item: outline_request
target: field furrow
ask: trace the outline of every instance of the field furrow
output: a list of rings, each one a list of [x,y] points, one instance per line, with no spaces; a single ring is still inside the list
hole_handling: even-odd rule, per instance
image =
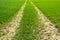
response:
[[[0,29],[4,27],[4,25],[5,25],[13,19],[11,18],[14,18],[17,14],[22,5],[25,1],[26,0],[0,0]]]
[[[21,8],[16,16],[17,17],[14,17],[12,21],[7,24],[6,27],[5,27],[2,29],[0,31],[2,31],[2,35],[0,35],[0,40],[11,40],[12,38],[16,33],[16,31],[20,24],[23,14],[26,3],[26,1]]]
[[[34,0],[30,0],[43,12],[45,16],[46,16],[50,19],[49,20],[53,21],[51,22],[54,23],[56,28],[58,28],[60,32],[60,0],[36,0],[38,1]]]
[[[37,39],[40,40],[60,40],[60,36],[57,28],[55,28],[55,25],[43,14],[39,8],[38,10],[38,6],[37,8],[31,1],[31,3],[36,10],[39,16],[40,21],[41,22],[39,23],[43,25],[42,28],[43,28],[39,33],[37,36]],[[40,27],[39,31],[41,29]],[[40,26],[42,25],[39,25],[39,27]],[[42,36],[41,34],[42,32]],[[41,36],[41,37],[40,38],[40,36]]]

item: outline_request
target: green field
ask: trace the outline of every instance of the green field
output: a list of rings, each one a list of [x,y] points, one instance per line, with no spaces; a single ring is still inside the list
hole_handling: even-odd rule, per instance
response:
[[[16,15],[22,5],[25,1],[26,0],[0,0],[0,28],[1,26],[2,25],[8,23],[10,21],[12,20],[10,19],[14,18],[12,17]]]
[[[36,37],[37,32],[36,32],[39,24],[38,21],[38,16],[36,11],[32,5],[31,5],[29,1],[28,1],[24,11],[23,17],[21,22],[21,26],[19,27],[16,35],[15,35],[13,40],[34,40]],[[33,30],[36,30],[34,33]]]
[[[55,24],[58,29],[60,29],[60,0],[39,0],[35,1],[37,0],[32,0],[33,3],[34,1],[34,3],[45,15]]]
[[[45,37],[45,34],[46,34],[47,37],[49,36],[50,37],[51,36],[51,38],[53,37],[51,34],[56,33],[57,32],[58,33],[57,31],[56,32],[54,28],[53,25],[52,25],[52,28],[49,26],[49,24],[45,25],[46,23],[45,20],[48,20],[46,19],[44,20],[44,19],[41,18],[44,18],[44,16],[43,17],[41,17],[41,15],[38,14],[42,12],[42,14],[44,14],[52,22],[52,24],[54,24],[56,28],[56,29],[59,29],[60,30],[60,0],[30,0],[30,1],[29,0],[27,0],[24,10],[20,10],[23,4],[23,6],[26,0],[0,0],[0,27],[1,29],[0,29],[0,39],[2,36],[6,36],[7,37],[7,40],[9,39],[9,36],[6,36],[7,34],[12,33],[10,35],[12,35],[13,34],[13,36],[11,37],[12,39],[11,40],[40,40],[40,39],[43,39],[43,36]],[[38,9],[40,9],[38,13],[38,11],[34,6],[33,4],[35,4]],[[17,16],[18,11],[19,12],[19,16],[15,18],[15,16]],[[19,21],[17,21],[19,18],[22,18],[22,20]],[[8,27],[5,28],[6,27],[2,28],[3,26],[5,26],[5,25],[8,26]],[[49,34],[49,33],[51,30],[50,29],[52,29],[52,33]],[[31,4],[31,1],[32,1],[33,4]],[[20,25],[16,25],[16,24],[20,24]],[[10,28],[10,25],[12,28]],[[11,29],[11,30],[8,30],[8,29]],[[48,30],[45,30],[45,29],[48,29]],[[13,33],[15,32],[16,34]],[[57,34],[54,35],[56,37],[55,35],[57,35]],[[20,13],[22,14],[20,15]],[[19,26],[18,28],[17,26]],[[47,33],[45,33],[46,31]],[[40,12],[40,11],[42,11]],[[18,18],[18,17],[20,17]],[[14,23],[14,22],[16,22]],[[17,29],[15,30],[15,29]],[[22,8],[23,9],[23,8]],[[12,19],[13,19],[13,20]],[[17,20],[16,19],[17,19]],[[12,20],[12,21],[11,21]],[[21,21],[21,22],[20,22]],[[11,22],[11,23],[10,23]],[[9,23],[9,24],[8,23]],[[7,24],[8,24],[8,25]],[[49,28],[48,27],[49,27]],[[50,29],[49,29],[50,28]],[[2,29],[3,29],[3,30]],[[54,30],[53,29],[54,29]],[[1,30],[2,30],[2,31]],[[13,32],[12,31],[13,31]],[[45,33],[45,34],[44,34]],[[43,34],[44,34],[44,35]],[[42,35],[42,36],[41,35]],[[4,37],[3,38],[4,38]]]

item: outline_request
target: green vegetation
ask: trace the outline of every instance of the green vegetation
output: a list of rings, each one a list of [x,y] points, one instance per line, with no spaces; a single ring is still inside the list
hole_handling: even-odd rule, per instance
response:
[[[31,5],[28,1],[24,11],[23,18],[22,18],[20,27],[19,27],[17,32],[13,39],[14,40],[32,40],[36,39],[37,34],[38,34],[37,30],[39,22],[38,24],[38,16],[36,11],[32,5]],[[34,30],[35,30],[35,31],[34,32]]]
[[[38,19],[39,17],[38,17],[37,11],[35,10],[35,8],[33,7],[33,5],[31,5],[29,1],[27,1],[27,4],[25,8],[21,22],[20,22],[20,27],[19,27],[16,32],[16,35],[13,38],[12,40],[40,40],[38,39],[39,37],[42,38],[42,36],[41,35],[43,34],[43,31],[42,30],[44,29],[44,27],[43,28],[44,24],[41,23],[40,19]],[[12,20],[11,20],[13,17],[16,16],[20,8],[24,3],[27,0],[0,0],[0,29],[2,27],[2,25],[7,23]],[[60,29],[60,0],[31,0],[56,25],[57,28]],[[0,30],[0,37],[8,33]],[[38,34],[38,37],[37,34]],[[38,34],[39,33],[39,34]]]
[[[22,5],[25,1],[26,0],[0,0],[0,27],[1,29],[1,25],[2,25],[8,22],[12,19],[14,15],[16,15],[18,11]]]
[[[43,13],[55,24],[58,29],[60,29],[60,0],[39,0],[35,1],[37,0],[32,0],[32,1]]]

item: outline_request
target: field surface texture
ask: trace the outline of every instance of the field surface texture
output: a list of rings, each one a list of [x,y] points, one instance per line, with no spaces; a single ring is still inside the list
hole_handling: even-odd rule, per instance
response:
[[[60,0],[0,0],[0,40],[60,40]]]

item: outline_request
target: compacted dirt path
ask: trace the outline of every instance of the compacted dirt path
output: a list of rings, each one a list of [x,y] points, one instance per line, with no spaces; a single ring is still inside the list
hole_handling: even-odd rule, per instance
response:
[[[3,35],[1,37],[0,35],[0,40],[11,40],[14,35],[15,35],[17,29],[20,25],[21,20],[23,15],[22,13],[24,12],[24,7],[25,9],[26,1],[21,8],[16,16],[16,17],[13,18],[11,22],[8,23],[8,25],[6,25],[6,27],[0,30],[0,32],[1,30]]]
[[[55,28],[55,25],[40,11],[40,9],[38,9],[33,3],[33,2],[30,1],[30,2],[33,6],[37,12],[38,14],[39,20],[40,21],[40,24],[42,24],[42,27],[41,28],[39,28],[39,31],[41,29],[41,31],[37,34],[37,39],[36,40],[60,40],[60,35],[59,36],[58,29],[57,28]],[[41,25],[38,25],[41,26]],[[42,28],[42,29],[41,28]]]

